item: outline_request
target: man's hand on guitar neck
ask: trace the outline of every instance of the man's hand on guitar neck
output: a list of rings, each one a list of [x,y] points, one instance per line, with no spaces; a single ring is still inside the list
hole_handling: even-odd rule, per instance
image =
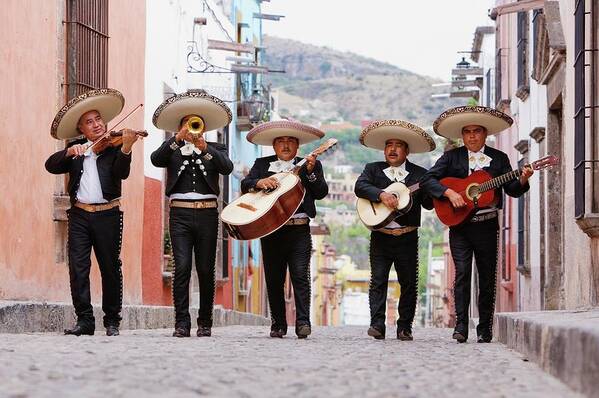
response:
[[[449,199],[451,203],[454,208],[460,208],[466,206],[466,204],[462,196],[453,190],[449,188],[442,194]]]
[[[310,155],[306,157],[306,168],[308,173],[312,173],[312,172],[314,169],[316,161],[316,155]]]
[[[379,196],[380,199],[383,204],[389,208],[393,210],[397,209],[398,204],[398,200],[396,196],[390,193],[386,192],[383,191]]]
[[[277,188],[279,184],[278,180],[276,178],[272,177],[269,177],[258,180],[255,187],[258,189],[269,189],[273,190]]]
[[[529,181],[527,180],[532,176],[534,172],[531,166],[527,165],[522,168],[521,174],[519,179],[522,186],[527,185],[525,184]]]

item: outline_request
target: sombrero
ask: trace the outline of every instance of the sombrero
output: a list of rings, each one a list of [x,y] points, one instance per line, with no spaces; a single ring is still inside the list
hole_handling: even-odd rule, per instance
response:
[[[362,130],[359,139],[360,143],[365,146],[376,149],[384,150],[386,142],[391,139],[398,139],[407,143],[409,148],[409,153],[419,153],[428,152],[434,150],[436,145],[432,137],[421,128],[409,122],[398,120],[381,120],[370,124]]]
[[[77,127],[78,122],[82,115],[90,111],[94,110],[98,111],[104,122],[107,123],[116,117],[122,111],[125,101],[123,96],[118,90],[107,88],[102,88],[89,91],[78,96],[72,99],[58,111],[51,125],[51,137],[62,140],[75,138],[81,135]]]
[[[434,122],[433,127],[435,133],[446,138],[455,139],[462,138],[462,128],[469,125],[479,125],[485,127],[489,135],[500,133],[512,125],[514,119],[502,112],[492,108],[481,106],[462,106],[449,109],[441,114]]]
[[[179,131],[180,122],[185,116],[193,114],[203,118],[205,126],[205,131],[215,130],[223,127],[229,124],[232,119],[232,113],[228,106],[220,99],[209,94],[202,90],[198,90],[175,95],[162,103],[154,112],[152,122],[157,128],[171,132],[175,132]]]
[[[278,137],[288,136],[297,138],[300,145],[305,144],[320,139],[326,134],[318,129],[311,126],[300,123],[286,120],[279,120],[262,123],[249,131],[246,137],[248,141],[257,145],[269,146],[272,145],[274,139]]]

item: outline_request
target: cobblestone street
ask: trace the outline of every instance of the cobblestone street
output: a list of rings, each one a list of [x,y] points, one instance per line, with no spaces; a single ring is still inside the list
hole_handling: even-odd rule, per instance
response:
[[[386,341],[376,341],[368,337],[364,327],[316,328],[308,340],[299,340],[292,333],[282,340],[267,337],[268,327],[229,326],[213,329],[213,337],[177,339],[170,337],[171,330],[151,330],[123,331],[120,337],[108,338],[101,331],[94,336],[74,337],[55,334],[0,334],[0,397],[168,397],[217,396],[262,397],[281,396],[300,397],[311,396],[346,397],[422,397],[469,396],[560,397],[578,396],[564,385],[500,343],[478,344],[471,340],[468,344],[459,345],[450,339],[451,331],[446,329],[416,329],[414,342],[396,341],[392,328]]]

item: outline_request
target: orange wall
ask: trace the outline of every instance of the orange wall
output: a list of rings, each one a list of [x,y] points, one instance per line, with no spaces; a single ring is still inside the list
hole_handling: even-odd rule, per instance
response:
[[[55,262],[55,246],[52,199],[57,178],[44,171],[44,163],[48,156],[57,150],[57,141],[50,137],[49,128],[56,111],[65,103],[62,88],[64,71],[63,14],[64,1],[3,0],[0,18],[0,34],[5,44],[0,50],[0,86],[4,92],[0,99],[0,135],[8,145],[0,146],[0,188],[3,196],[0,202],[0,222],[4,229],[0,241],[0,299],[20,299],[62,301],[70,301],[67,264]],[[143,0],[110,3],[109,28],[109,86],[121,90],[127,101],[125,109],[142,102],[144,91],[144,72],[145,4]],[[123,187],[125,219],[123,248],[122,253],[125,280],[124,291],[124,302],[141,302],[141,250],[143,195],[143,146],[138,144],[134,150],[131,175]],[[101,300],[97,268],[94,264],[92,298],[95,303]],[[123,125],[141,129],[143,125],[142,113],[138,113]]]
[[[172,305],[172,298],[171,285],[163,282],[162,274],[163,268],[163,246],[162,248],[164,226],[162,217],[163,211],[162,201],[163,187],[161,181],[147,177],[145,177],[144,220],[142,266],[142,285],[143,303],[147,305]]]

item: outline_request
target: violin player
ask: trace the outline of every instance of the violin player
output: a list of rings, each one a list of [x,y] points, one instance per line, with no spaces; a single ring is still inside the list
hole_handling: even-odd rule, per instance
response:
[[[114,146],[108,137],[106,124],[115,118],[123,108],[125,100],[119,91],[107,88],[88,91],[70,100],[56,115],[51,126],[51,136],[60,140],[74,139],[65,149],[52,154],[45,163],[46,170],[53,174],[69,174],[68,191],[72,207],[67,210],[68,222],[68,259],[71,295],[77,319],[75,326],[63,332],[67,335],[93,335],[95,331],[95,321],[91,302],[89,276],[91,265],[91,249],[93,248],[98,263],[102,281],[102,307],[104,314],[103,322],[107,336],[118,336],[121,318],[123,279],[120,255],[123,226],[123,214],[120,210],[121,182],[129,177],[132,147],[138,138],[139,132],[129,129],[122,129],[122,144]]]

